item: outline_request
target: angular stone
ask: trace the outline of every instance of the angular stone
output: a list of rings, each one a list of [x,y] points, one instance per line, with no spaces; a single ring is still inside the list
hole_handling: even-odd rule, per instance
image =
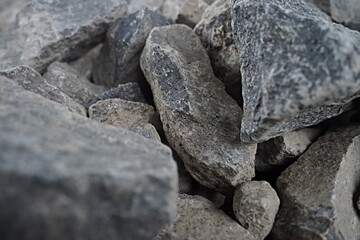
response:
[[[50,84],[37,72],[35,70],[25,66],[20,66],[4,71],[0,71],[0,76],[6,77],[12,80],[25,89],[40,95],[48,99],[61,104],[65,106],[69,111],[76,112],[82,115],[86,116],[86,112],[85,108],[67,95],[60,89]]]
[[[187,239],[206,240],[232,240],[236,239],[247,240],[254,239],[251,234],[223,212],[215,207],[209,200],[200,196],[192,196],[184,194],[180,194],[178,202],[178,210],[176,219],[173,223],[168,225],[156,236],[154,240],[183,240]]]
[[[231,2],[228,0],[217,0],[206,10],[200,22],[196,26],[194,30],[201,40],[203,45],[207,51],[210,58],[215,75],[224,82],[227,92],[242,105],[241,86],[241,81],[240,66],[238,52],[235,45],[232,32],[231,21]]]
[[[20,12],[20,10],[26,6],[26,4],[30,2],[30,0],[2,0],[0,3],[0,32],[12,25],[13,25],[16,19],[16,15]]]
[[[141,66],[153,92],[155,104],[163,124],[165,134],[169,142],[184,162],[187,169],[196,180],[205,186],[217,191],[227,191],[240,183],[251,179],[254,175],[254,161],[256,149],[256,144],[245,144],[241,142],[239,136],[242,113],[241,109],[233,99],[227,94],[221,81],[214,76],[209,59],[200,41],[192,29],[184,25],[172,25],[153,29],[146,43],[141,60]]]
[[[145,123],[146,124],[141,124],[135,127],[128,129],[139,134],[145,137],[156,141],[161,142],[161,139],[155,127],[151,124]]]
[[[79,72],[75,69],[66,63],[54,62],[47,68],[47,72],[44,74],[44,78],[51,84],[57,87],[61,90],[66,94],[78,102],[83,105],[87,104],[95,98],[101,93],[105,90],[105,87],[93,84]]]
[[[129,101],[121,99],[108,99],[106,100],[98,101],[98,102],[90,106],[88,110],[89,118],[93,119],[99,122],[108,124],[119,127],[128,129],[146,123],[150,123],[156,126],[159,126],[158,117],[157,113],[152,106],[147,104]]]
[[[179,23],[185,24],[192,28],[202,19],[202,15],[203,15],[205,11],[209,6],[204,0],[185,0],[182,4],[181,9],[180,7],[179,14],[177,20],[178,24]]]
[[[322,239],[326,240],[335,239],[360,239],[360,220],[354,207],[353,196],[356,189],[360,184],[360,163],[359,159],[360,151],[360,126],[354,126],[333,130],[320,137],[297,161],[284,171],[278,179],[277,184],[281,201],[281,207],[274,226],[273,233],[276,239],[289,239],[289,236],[293,236],[293,239]]]
[[[236,218],[240,223],[246,229],[258,240],[262,240],[269,234],[271,230],[277,213],[280,205],[280,201],[275,191],[268,182],[264,181],[249,181],[251,182],[246,182],[238,186],[235,190],[233,200],[233,204],[234,214]]]
[[[145,8],[129,15],[124,19],[114,24],[108,32],[107,36],[107,40],[103,48],[99,57],[94,63],[92,74],[94,82],[108,87],[112,87],[122,83],[133,82],[140,82],[145,81],[140,66],[140,55],[150,32],[154,27],[167,25],[171,23],[167,18],[160,14],[147,8]]]
[[[0,70],[22,65],[27,65],[42,73],[50,63],[57,61],[73,59],[83,55],[88,50],[96,44],[102,41],[109,24],[115,20],[125,15],[127,11],[126,3],[121,0],[96,0],[92,1],[80,0],[32,0],[19,14],[16,24],[13,28],[1,33],[0,38]]]
[[[6,227],[0,227],[1,239],[86,239],[93,240],[138,239],[142,240],[151,239],[162,227],[176,216],[177,182],[176,165],[172,158],[170,149],[164,145],[147,139],[129,131],[101,124],[70,112],[60,105],[23,89],[10,80],[0,77],[0,202],[0,223],[6,223]]]
[[[254,141],[264,141],[287,132],[313,125],[327,119],[338,115],[349,107],[345,105],[359,94],[360,88],[359,82],[360,76],[360,33],[348,29],[340,25],[332,23],[328,16],[311,4],[300,0],[287,1],[277,0],[262,0],[256,1],[234,0],[232,9],[234,38],[239,52],[240,58],[244,104],[244,117],[242,121],[242,139],[247,142]]]
[[[255,164],[256,170],[261,171],[268,171],[273,169],[277,167],[283,166],[290,162],[297,157],[299,157],[316,139],[322,132],[320,128],[307,128],[296,131],[287,133],[283,135],[258,144],[257,152],[255,160]]]

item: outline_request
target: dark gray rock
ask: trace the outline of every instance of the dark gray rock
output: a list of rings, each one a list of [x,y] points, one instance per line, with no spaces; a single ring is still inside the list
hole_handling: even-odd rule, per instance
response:
[[[138,82],[141,84],[146,81],[143,76],[140,66],[140,55],[150,32],[154,27],[167,25],[171,23],[167,18],[157,12],[145,8],[129,15],[124,19],[113,25],[108,32],[107,36],[107,40],[103,48],[99,57],[95,62],[92,70],[92,74],[94,82],[108,87],[113,87],[118,85],[118,84],[130,82]]]
[[[161,138],[160,138],[159,134],[156,129],[153,125],[148,123],[144,123],[144,124],[137,125],[139,126],[129,128],[129,130],[130,130],[139,134],[143,136],[144,137],[160,142],[161,142]]]
[[[286,240],[291,236],[291,239],[322,239],[326,240],[335,239],[360,239],[360,220],[354,207],[353,195],[360,184],[360,163],[359,159],[360,151],[360,126],[352,126],[330,131],[320,138],[293,164],[282,173],[277,182],[278,191],[281,201],[281,207],[276,220],[273,231],[275,239]]]
[[[349,107],[345,105],[360,92],[360,33],[348,29],[340,25],[332,23],[329,17],[313,5],[303,1],[261,0],[257,1],[233,0],[233,6],[232,10],[234,39],[238,49],[240,58],[244,104],[244,117],[242,123],[242,139],[247,142],[256,141],[264,141],[284,133],[316,124],[324,120],[338,115]]]
[[[231,13],[231,1],[227,0],[217,0],[206,10],[200,22],[196,26],[194,30],[201,40],[203,45],[207,51],[210,58],[215,75],[224,82],[227,91],[242,107],[241,86],[241,81],[240,66],[238,52],[235,45],[232,32],[231,21],[232,20]]]
[[[184,194],[180,194],[178,202],[178,210],[176,220],[172,223],[168,225],[156,236],[154,240],[183,240],[187,239],[206,240],[232,240],[236,239],[247,240],[254,240],[253,236],[246,230],[222,211],[218,209],[208,200],[200,196],[192,196]]]
[[[29,240],[38,239],[58,240],[63,239],[116,240],[151,239],[162,227],[176,216],[177,178],[176,165],[172,158],[170,149],[164,145],[142,137],[132,132],[104,125],[67,111],[64,107],[23,89],[10,80],[0,77],[0,203],[0,235],[2,240],[19,239]]]
[[[8,31],[2,32],[0,36],[0,70],[22,65],[27,65],[42,73],[51,62],[64,60],[65,61],[81,56],[92,47],[103,40],[109,24],[115,20],[125,15],[127,11],[126,2],[117,0],[96,0],[92,1],[82,0],[33,0],[19,13],[16,25]]]
[[[237,104],[225,91],[223,83],[214,76],[208,56],[199,39],[190,27],[183,25],[172,25],[153,29],[148,39],[141,58],[141,66],[147,79],[151,86],[154,97],[154,101],[163,124],[165,134],[170,144],[176,151],[184,162],[187,169],[196,180],[205,186],[217,191],[227,191],[240,183],[251,179],[254,175],[254,161],[256,148],[256,144],[245,144],[240,141],[240,120],[242,116],[241,108]]]
[[[178,17],[177,18],[177,23],[185,24],[192,28],[201,20],[203,15],[205,11],[209,6],[204,0],[184,0],[180,8]]]
[[[62,90],[55,86],[50,84],[37,72],[35,70],[25,66],[20,66],[4,71],[0,71],[0,76],[4,76],[12,80],[25,89],[40,95],[50,100],[54,101],[63,105],[69,110],[73,112],[76,112],[82,115],[86,116],[86,111],[84,107],[64,93]]]
[[[360,197],[359,195],[357,202],[357,210],[360,211]]]
[[[30,0],[1,0],[0,5],[0,32],[12,25],[13,25],[16,19],[16,15],[20,12],[20,10],[26,6],[26,4],[30,2]]]

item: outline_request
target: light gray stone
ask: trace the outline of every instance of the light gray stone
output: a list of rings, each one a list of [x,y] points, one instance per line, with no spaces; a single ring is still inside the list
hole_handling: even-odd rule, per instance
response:
[[[356,189],[360,184],[360,163],[359,159],[360,151],[360,127],[355,125],[350,127],[333,130],[321,137],[293,164],[282,173],[278,179],[277,183],[278,191],[281,201],[281,206],[274,227],[273,232],[275,239],[284,240],[289,238],[298,240],[313,239],[320,239],[324,240],[337,239],[360,239],[360,220],[354,207],[353,195]]]
[[[106,100],[102,100],[90,106],[88,110],[89,118],[93,119],[101,123],[109,124],[114,126],[128,129],[134,127],[138,126],[145,123],[150,123],[157,127],[159,124],[158,120],[158,116],[155,110],[152,106],[147,104],[129,101],[121,99],[108,99]]]
[[[283,135],[258,144],[257,152],[255,160],[255,164],[256,170],[261,171],[269,171],[278,167],[286,165],[306,151],[306,150],[317,138],[322,132],[320,128],[308,128],[286,133]]]
[[[165,0],[162,6],[161,10],[162,14],[171,19],[174,21],[176,21],[178,17],[182,4],[185,1],[183,0]]]
[[[209,200],[200,196],[192,196],[184,194],[180,194],[178,202],[178,210],[176,219],[173,223],[168,225],[156,236],[154,240],[184,240],[188,239],[205,240],[232,240],[236,239],[247,240],[253,240],[254,238],[251,234],[223,212],[215,207]]]
[[[144,8],[149,8],[152,10],[160,10],[165,0],[126,0],[128,4],[128,7],[129,13],[132,13],[136,11],[140,10]]]
[[[232,14],[234,39],[238,49],[241,68],[244,105],[244,117],[242,121],[242,140],[247,142],[256,141],[264,141],[288,132],[314,125],[322,121],[338,115],[349,108],[346,104],[360,93],[360,33],[352,31],[341,25],[332,23],[330,18],[313,5],[301,0],[286,1],[278,0],[261,0],[257,1],[239,0],[233,0]]]
[[[94,99],[101,93],[105,91],[105,87],[93,84],[88,79],[75,69],[66,63],[54,62],[47,68],[47,72],[44,74],[44,78],[51,84],[57,87],[61,90],[66,94],[84,106]]]
[[[0,32],[8,28],[8,27],[13,25],[16,19],[16,15],[20,12],[20,10],[26,6],[26,4],[30,2],[30,0],[1,0],[0,5]]]
[[[0,39],[0,70],[22,65],[27,65],[42,73],[51,62],[64,60],[65,61],[79,57],[96,44],[103,40],[109,24],[119,18],[123,17],[127,11],[126,2],[117,0],[96,0],[92,1],[82,0],[32,0],[18,15],[16,25],[8,31],[1,32]]]
[[[256,149],[256,144],[245,144],[241,142],[239,136],[242,113],[241,109],[237,104],[225,91],[223,83],[214,76],[209,59],[200,41],[192,29],[184,25],[172,25],[153,29],[146,43],[141,60],[141,66],[147,79],[151,86],[155,104],[163,125],[165,134],[170,144],[176,151],[184,162],[187,169],[196,180],[205,186],[217,191],[227,191],[240,183],[251,179],[254,175],[254,161]]]
[[[180,8],[179,13],[177,20],[177,23],[180,23],[185,24],[192,28],[201,20],[203,15],[205,11],[209,6],[204,0],[184,0]]]
[[[113,25],[108,32],[107,36],[107,40],[103,48],[99,57],[94,63],[92,71],[94,82],[109,87],[113,87],[118,85],[118,84],[130,82],[138,82],[141,84],[146,83],[140,67],[140,55],[150,32],[154,27],[159,26],[167,25],[171,23],[168,19],[159,13],[145,8],[129,15],[127,17]]]
[[[242,184],[237,187],[234,194],[233,203],[234,214],[236,218],[244,228],[248,230],[257,240],[262,240],[269,234],[271,230],[277,213],[279,208],[280,202],[279,198],[274,190],[268,182],[264,181],[251,181]]]
[[[360,4],[358,0],[330,0],[331,4],[331,15],[334,20],[347,26],[353,29],[360,31]]]
[[[4,71],[0,71],[0,75],[8,78],[12,80],[25,89],[40,95],[50,100],[54,101],[63,105],[69,110],[73,112],[76,112],[82,115],[86,116],[86,111],[84,107],[64,93],[62,90],[55,86],[50,84],[37,72],[33,69],[25,66],[20,66]]]
[[[152,124],[146,123],[145,124],[141,124],[135,127],[128,129],[139,134],[145,137],[156,141],[161,142],[161,139],[156,129]]]
[[[30,240],[37,239],[59,240],[64,239],[110,240],[121,239],[127,240],[134,239],[145,240],[150,239],[166,224],[176,216],[177,182],[176,165],[172,158],[170,149],[164,145],[142,137],[132,132],[101,124],[70,112],[60,105],[23,89],[10,80],[0,77],[0,204],[1,240],[18,239]]]
[[[196,34],[200,37],[203,45],[207,51],[210,58],[215,75],[224,82],[227,91],[242,107],[241,84],[240,66],[238,52],[235,45],[232,32],[231,19],[232,21],[231,12],[231,0],[217,0],[206,10],[200,22],[196,25],[195,30]]]

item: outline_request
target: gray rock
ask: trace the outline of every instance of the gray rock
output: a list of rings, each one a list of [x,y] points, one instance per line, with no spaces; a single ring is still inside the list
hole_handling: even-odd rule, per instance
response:
[[[359,159],[360,149],[360,126],[352,126],[350,127],[334,130],[327,133],[316,141],[297,161],[284,171],[278,179],[277,184],[281,201],[281,206],[274,227],[273,232],[275,239],[289,239],[289,235],[293,239],[322,239],[326,240],[335,239],[360,239],[360,220],[354,207],[353,196],[356,189],[360,184],[360,163]]]
[[[0,75],[8,78],[12,80],[25,89],[40,95],[50,100],[54,101],[63,105],[69,110],[73,112],[76,112],[82,115],[86,116],[86,111],[84,107],[64,93],[62,90],[57,87],[50,84],[37,72],[35,70],[25,66],[20,66],[4,71],[0,71]]]
[[[180,8],[179,13],[177,20],[178,24],[179,23],[185,24],[192,28],[202,19],[202,15],[203,15],[205,11],[209,6],[204,0],[184,0]]]
[[[179,15],[181,11],[181,9],[185,1],[191,2],[191,0],[165,0],[162,6],[161,11],[164,15],[170,18],[175,21],[178,20]],[[202,1],[208,5],[211,5],[214,1],[215,0],[204,0]],[[198,0],[196,0],[192,2],[198,2]]]
[[[225,204],[226,198],[226,196],[220,193],[207,188],[203,186],[198,183],[195,183],[192,189],[189,194],[192,195],[202,196],[203,197],[212,202],[216,208],[220,208],[221,207]]]
[[[154,97],[154,101],[163,124],[165,134],[170,144],[176,151],[184,162],[187,169],[196,180],[205,186],[217,191],[227,191],[240,183],[251,179],[254,175],[254,161],[256,149],[256,144],[245,144],[240,141],[239,136],[242,113],[241,109],[233,99],[227,94],[221,81],[214,76],[209,59],[200,41],[192,29],[184,25],[172,25],[153,29],[146,43],[141,60],[141,66],[147,79],[151,86]]]
[[[256,1],[234,0],[232,9],[234,38],[239,52],[240,58],[244,104],[244,117],[242,121],[242,140],[247,142],[254,141],[264,141],[284,133],[316,124],[324,120],[338,115],[348,108],[347,103],[359,94],[360,86],[357,82],[360,78],[360,33],[348,29],[340,25],[332,23],[328,16],[313,5],[300,0],[287,1],[277,0],[262,0]]]
[[[161,139],[155,127],[151,124],[145,123],[146,124],[141,124],[135,127],[128,129],[139,134],[145,137],[156,141],[161,142]]]
[[[160,10],[165,0],[126,0],[128,4],[128,7],[129,13],[132,13],[138,10],[140,10],[146,7],[151,9],[152,10]]]
[[[156,236],[154,240],[184,240],[188,239],[205,240],[232,240],[236,239],[247,240],[252,240],[254,239],[251,234],[223,212],[215,207],[210,201],[200,196],[192,196],[184,194],[180,194],[178,202],[178,210],[176,219],[173,223],[168,225]]]
[[[30,0],[2,0],[0,3],[0,32],[12,25],[13,25],[16,19],[16,15],[20,12],[20,10],[26,6],[26,4],[30,2]]]
[[[234,194],[233,203],[234,214],[236,218],[240,223],[246,229],[258,240],[262,240],[269,234],[271,230],[277,213],[280,205],[280,201],[275,191],[268,182],[264,181],[252,181],[241,184],[237,187]]]
[[[162,15],[156,12],[145,8],[129,15],[124,19],[114,24],[108,32],[107,36],[107,40],[103,48],[99,57],[94,63],[92,74],[94,82],[108,87],[112,87],[122,83],[133,82],[140,82],[145,81],[140,68],[140,55],[150,32],[154,27],[166,25],[170,24],[170,21]]]
[[[44,78],[51,84],[57,87],[61,90],[66,94],[83,105],[87,104],[95,98],[101,93],[105,90],[105,87],[93,84],[79,72],[75,69],[66,63],[54,62],[47,68],[47,72],[44,74]]]
[[[126,2],[119,0],[96,0],[92,1],[80,0],[33,0],[19,13],[16,25],[8,31],[2,32],[0,36],[0,70],[22,65],[27,65],[42,73],[51,62],[64,60],[65,61],[81,56],[88,50],[96,44],[102,41],[109,24],[115,20],[125,15],[127,11]]]
[[[196,34],[200,37],[203,45],[207,51],[209,56],[216,76],[224,82],[227,92],[242,105],[241,88],[241,81],[240,66],[238,52],[235,45],[232,32],[231,21],[231,0],[217,0],[206,10],[200,22],[196,25],[195,30]]]
[[[360,31],[360,4],[358,0],[341,0],[343,1],[335,0],[330,0],[331,4],[331,15],[334,20],[347,26],[356,30]]]
[[[199,185],[190,174],[186,169],[184,163],[180,158],[174,150],[173,152],[173,156],[176,162],[177,162],[179,179],[179,193],[183,193],[190,194],[195,186]]]
[[[47,239],[51,240],[70,239],[108,240],[117,239],[151,239],[162,227],[176,216],[177,182],[176,165],[172,158],[170,149],[162,144],[147,139],[128,131],[104,125],[67,111],[64,107],[23,89],[11,81],[0,77],[0,202],[1,240],[14,239]]]
[[[128,129],[134,127],[138,126],[145,123],[150,123],[157,127],[159,127],[158,116],[155,110],[152,106],[147,104],[129,101],[121,99],[109,99],[105,100],[102,100],[90,106],[88,110],[89,118],[93,119],[99,122],[109,124],[114,126]]]
[[[261,171],[267,171],[286,165],[306,151],[306,150],[317,138],[322,132],[320,128],[307,128],[296,131],[287,133],[283,135],[258,144],[257,152],[255,160],[255,164],[256,170]]]
[[[325,12],[329,14],[330,14],[331,10],[331,5],[330,0],[306,0],[306,1],[311,3],[315,5]]]

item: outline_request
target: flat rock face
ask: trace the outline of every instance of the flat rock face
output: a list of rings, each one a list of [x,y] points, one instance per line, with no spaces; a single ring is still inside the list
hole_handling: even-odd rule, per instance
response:
[[[184,162],[187,169],[195,179],[205,186],[215,190],[226,191],[244,181],[250,180],[254,175],[254,161],[256,148],[256,144],[245,144],[240,141],[239,136],[242,111],[235,101],[227,94],[221,81],[214,76],[209,59],[200,41],[192,29],[184,25],[172,25],[153,29],[148,39],[141,60],[141,66],[147,79],[151,86],[156,106],[161,118],[166,136],[170,144],[176,151]]]
[[[268,182],[264,181],[250,181],[242,184],[237,187],[234,194],[233,203],[234,214],[236,218],[240,223],[243,226],[256,238],[254,239],[262,240],[269,234],[271,230],[277,213],[280,205],[280,201],[275,191]]]
[[[183,240],[187,239],[206,240],[232,240],[236,239],[247,240],[252,240],[254,239],[251,234],[223,212],[215,207],[209,200],[200,196],[192,196],[184,194],[180,194],[178,202],[178,210],[176,220],[171,224],[170,224],[163,229],[154,240]]]
[[[80,104],[71,98],[59,88],[55,86],[50,84],[37,72],[35,70],[25,66],[20,66],[4,71],[0,71],[0,75],[8,78],[12,80],[25,89],[40,95],[48,99],[61,104],[65,107],[72,112],[76,112],[82,115],[86,116],[86,111],[84,107]]]
[[[21,11],[20,10],[26,6],[26,4],[30,2],[30,0],[2,0],[0,3],[0,32],[6,29],[15,23],[17,13]]]
[[[0,38],[0,70],[22,65],[27,65],[42,73],[51,62],[79,57],[97,43],[103,39],[109,24],[119,18],[124,16],[127,11],[126,2],[117,0],[97,0],[93,1],[79,0],[32,0],[30,4],[20,12],[15,26],[7,31],[1,33]],[[41,28],[41,34],[38,33]]]
[[[130,132],[113,127],[101,125],[84,117],[69,112],[62,106],[23,89],[10,80],[0,77],[0,202],[0,222],[6,223],[6,227],[0,228],[1,239],[57,239],[115,239],[150,239],[166,224],[176,215],[177,179],[176,166],[168,147]]]
[[[360,91],[360,33],[348,29],[340,25],[332,23],[329,17],[311,4],[298,0],[291,1],[271,0],[250,1],[246,0],[234,0],[232,9],[234,38],[239,52],[241,68],[244,104],[244,117],[242,123],[242,139],[247,142],[254,141],[263,141],[281,135],[282,133],[310,126],[337,115],[344,111],[344,104],[350,101]]]
[[[94,82],[103,85],[110,87],[117,86],[118,84],[130,82],[140,82],[145,81],[140,66],[140,58],[141,52],[145,44],[147,38],[150,32],[154,27],[167,25],[171,23],[167,18],[157,12],[145,8],[129,15],[126,18],[112,26],[107,35],[107,40],[98,59],[95,61],[92,72]]]
[[[51,84],[57,87],[72,98],[81,104],[85,105],[96,98],[99,94],[105,91],[105,87],[93,84],[85,76],[81,76],[81,73],[66,63],[54,62],[48,67],[47,71],[44,75],[44,78]]]
[[[215,75],[224,82],[227,92],[240,103],[242,102],[241,93],[241,79],[239,57],[234,41],[231,24],[231,1],[227,0],[217,0],[206,10],[200,22],[196,26],[194,30],[201,40],[203,45],[207,51],[210,58]]]
[[[148,123],[143,123],[145,124],[141,124],[135,127],[128,129],[139,134],[145,137],[156,141],[161,142],[161,139],[156,129],[153,125]]]
[[[178,14],[177,22],[180,23],[188,25],[188,26],[193,28],[201,19],[203,14],[209,5],[203,0],[186,0],[184,1],[183,1],[182,5],[179,11],[179,16]]]
[[[360,149],[360,126],[353,126],[331,131],[318,139],[298,160],[282,173],[277,182],[281,204],[273,232],[275,239],[289,239],[289,236],[293,236],[297,239],[360,239],[360,220],[354,207],[353,195],[356,189],[360,184],[360,163],[359,159]]]

